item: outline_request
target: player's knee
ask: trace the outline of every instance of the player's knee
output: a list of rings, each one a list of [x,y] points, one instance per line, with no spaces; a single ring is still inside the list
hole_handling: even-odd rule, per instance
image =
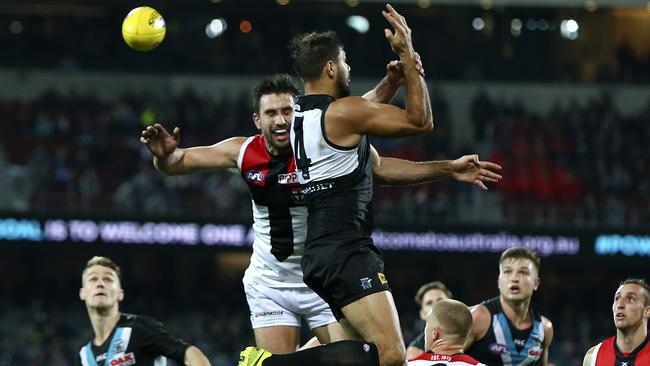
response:
[[[403,366],[406,361],[406,353],[404,345],[399,343],[392,343],[379,348],[380,366]]]

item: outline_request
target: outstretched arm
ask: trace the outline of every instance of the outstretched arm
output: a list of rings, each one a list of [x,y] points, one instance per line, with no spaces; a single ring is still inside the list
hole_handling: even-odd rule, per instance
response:
[[[180,130],[177,126],[171,134],[159,124],[155,124],[142,131],[140,141],[145,144],[154,157],[154,166],[160,171],[169,175],[177,175],[231,168],[236,168],[239,151],[245,139],[244,137],[234,137],[209,146],[202,146],[183,149],[178,147],[180,135]]]
[[[458,181],[474,184],[487,191],[484,182],[496,182],[503,177],[495,172],[501,169],[499,165],[489,162],[482,162],[478,160],[478,155],[467,155],[455,160],[417,162],[387,157],[381,157],[373,146],[371,146],[371,153],[373,177],[376,183],[387,185],[403,185],[423,183],[436,181],[448,177],[452,177]]]

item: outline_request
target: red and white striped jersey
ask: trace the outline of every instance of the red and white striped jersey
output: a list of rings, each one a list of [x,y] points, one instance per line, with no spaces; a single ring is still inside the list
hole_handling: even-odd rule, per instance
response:
[[[616,336],[607,339],[595,346],[592,356],[590,366],[643,366],[650,365],[650,335],[648,335],[643,343],[632,352],[630,353],[626,353],[620,352],[616,346]]]
[[[307,208],[301,200],[298,179],[292,154],[281,156],[273,156],[268,153],[263,135],[256,135],[246,139],[241,148],[238,158],[238,168],[251,193],[254,223],[253,227],[255,235],[251,262],[246,274],[259,283],[272,287],[303,287],[304,285],[300,262],[303,252],[307,229]]]

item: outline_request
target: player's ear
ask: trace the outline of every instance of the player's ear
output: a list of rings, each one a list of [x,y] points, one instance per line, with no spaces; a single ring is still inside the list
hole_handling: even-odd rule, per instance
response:
[[[124,290],[122,289],[120,289],[120,291],[117,297],[119,303],[120,302],[124,299]]]
[[[535,279],[534,290],[537,290],[539,287],[541,283],[541,281],[539,277],[538,277]]]
[[[86,295],[85,290],[83,287],[79,289],[79,296],[80,300],[85,301]]]
[[[325,71],[330,78],[332,79],[335,77],[336,69],[336,63],[332,60],[328,60],[325,65]]]
[[[432,342],[436,341],[437,340],[441,337],[441,332],[439,327],[434,327],[432,333]]]
[[[257,113],[253,113],[253,120],[255,125],[258,130],[261,130],[261,122],[258,114]]]

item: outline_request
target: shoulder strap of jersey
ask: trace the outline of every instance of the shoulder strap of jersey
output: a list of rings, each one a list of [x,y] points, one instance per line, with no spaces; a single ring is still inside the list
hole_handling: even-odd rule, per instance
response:
[[[481,304],[485,306],[489,311],[491,315],[497,314],[502,312],[502,310],[499,297],[495,297],[490,299],[489,299],[482,302]]]
[[[247,138],[241,146],[237,160],[237,166],[240,171],[242,170],[243,161],[247,147],[253,141],[257,135],[255,136],[251,136]]]
[[[599,342],[595,347],[592,353],[591,360],[589,366],[595,366],[596,364],[599,352],[603,343],[604,342]]]

